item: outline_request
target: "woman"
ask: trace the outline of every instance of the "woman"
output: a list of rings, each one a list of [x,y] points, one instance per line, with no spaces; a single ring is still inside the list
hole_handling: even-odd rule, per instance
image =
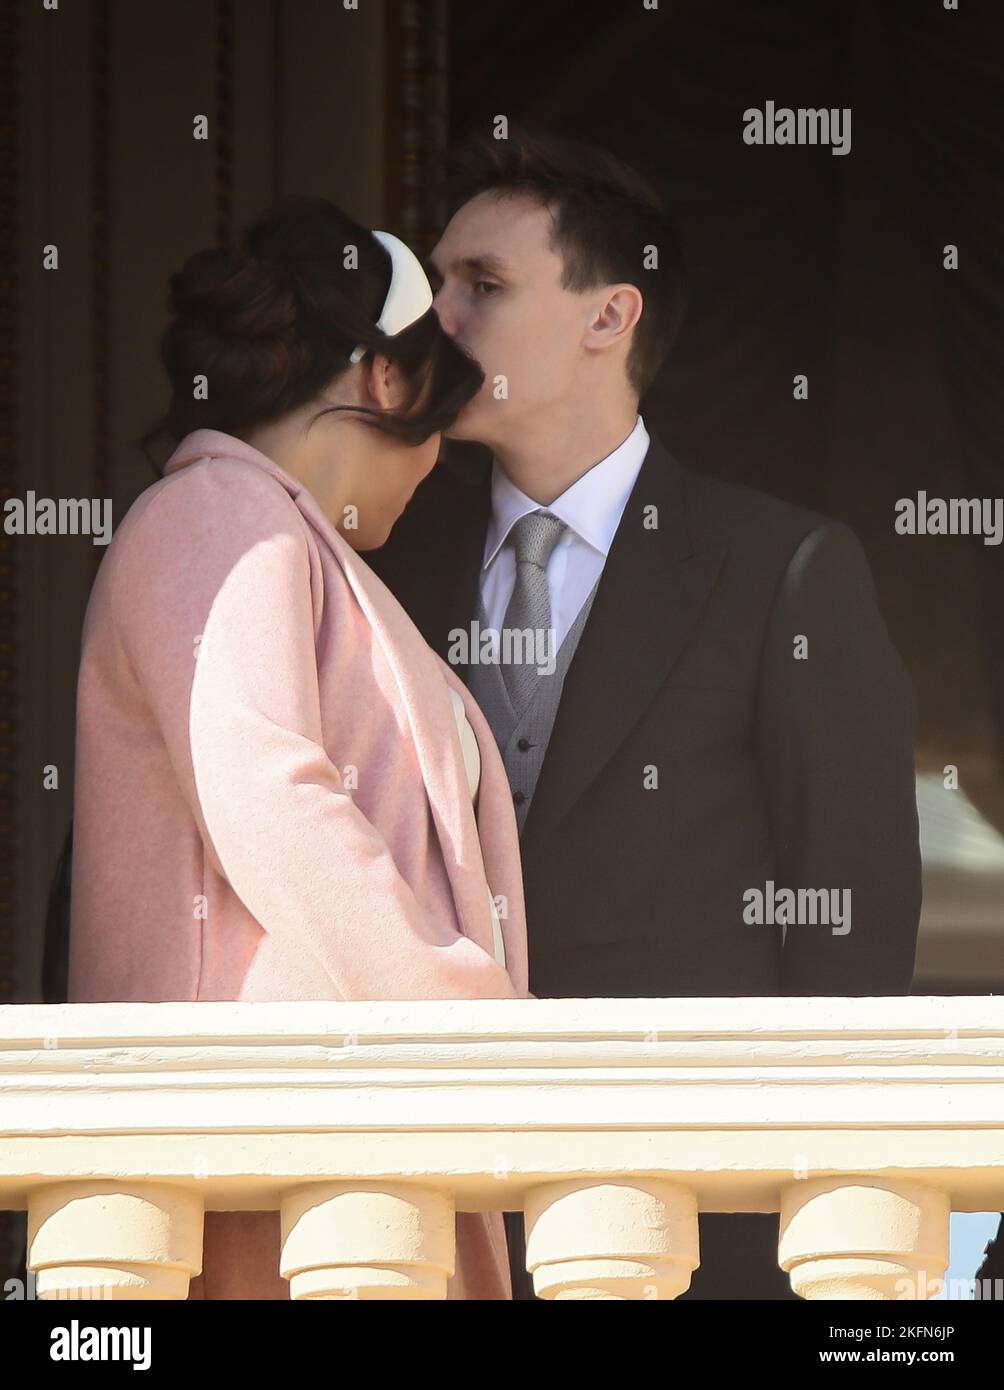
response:
[[[119,526],[100,568],[85,617],[79,683],[69,998],[78,1001],[515,998],[527,996],[525,923],[515,818],[505,774],[487,723],[462,683],[431,649],[358,552],[380,546],[437,455],[440,435],[482,383],[482,372],[439,329],[427,279],[413,254],[393,237],[368,231],[322,198],[282,203],[247,232],[239,249],[200,251],[172,278],[162,355],[173,391],[164,429],[178,443],[159,480],[141,494]],[[204,1266],[191,1297],[284,1298],[277,1212],[206,1214]],[[510,1297],[502,1214],[457,1214],[457,1267],[449,1297]]]

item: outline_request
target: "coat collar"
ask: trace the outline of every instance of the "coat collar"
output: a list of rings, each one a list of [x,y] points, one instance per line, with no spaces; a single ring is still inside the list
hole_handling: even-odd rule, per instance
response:
[[[237,459],[254,464],[279,479],[294,498],[306,490],[301,482],[284,470],[266,455],[240,438],[218,430],[203,428],[191,432],[181,440],[161,471],[166,476],[194,462],[208,458],[221,457]]]

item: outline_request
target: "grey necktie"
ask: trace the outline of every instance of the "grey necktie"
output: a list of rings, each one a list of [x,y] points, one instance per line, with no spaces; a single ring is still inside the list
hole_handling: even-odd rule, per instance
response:
[[[565,523],[547,511],[539,510],[523,515],[513,527],[509,535],[516,557],[516,577],[513,592],[503,620],[503,628],[532,632],[530,645],[513,642],[510,649],[512,656],[521,654],[525,659],[503,662],[502,673],[515,713],[521,714],[532,695],[538,679],[537,632],[546,632],[552,627],[546,570],[549,558],[566,527]]]

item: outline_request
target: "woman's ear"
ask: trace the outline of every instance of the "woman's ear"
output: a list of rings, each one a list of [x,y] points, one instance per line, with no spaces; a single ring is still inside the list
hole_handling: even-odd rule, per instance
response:
[[[395,409],[404,400],[404,385],[399,367],[393,360],[384,354],[377,353],[363,360],[363,383],[366,394],[372,404],[383,410]]]

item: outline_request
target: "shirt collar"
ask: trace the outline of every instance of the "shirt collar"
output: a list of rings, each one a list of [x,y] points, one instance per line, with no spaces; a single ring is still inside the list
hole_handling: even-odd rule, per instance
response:
[[[546,508],[595,549],[606,556],[649,447],[650,439],[640,414],[631,432],[617,448],[589,469]],[[492,514],[487,534],[483,568],[489,567],[504,544],[513,526],[524,514],[540,509],[540,504],[529,497],[510,480],[497,463],[493,463],[491,487]]]

